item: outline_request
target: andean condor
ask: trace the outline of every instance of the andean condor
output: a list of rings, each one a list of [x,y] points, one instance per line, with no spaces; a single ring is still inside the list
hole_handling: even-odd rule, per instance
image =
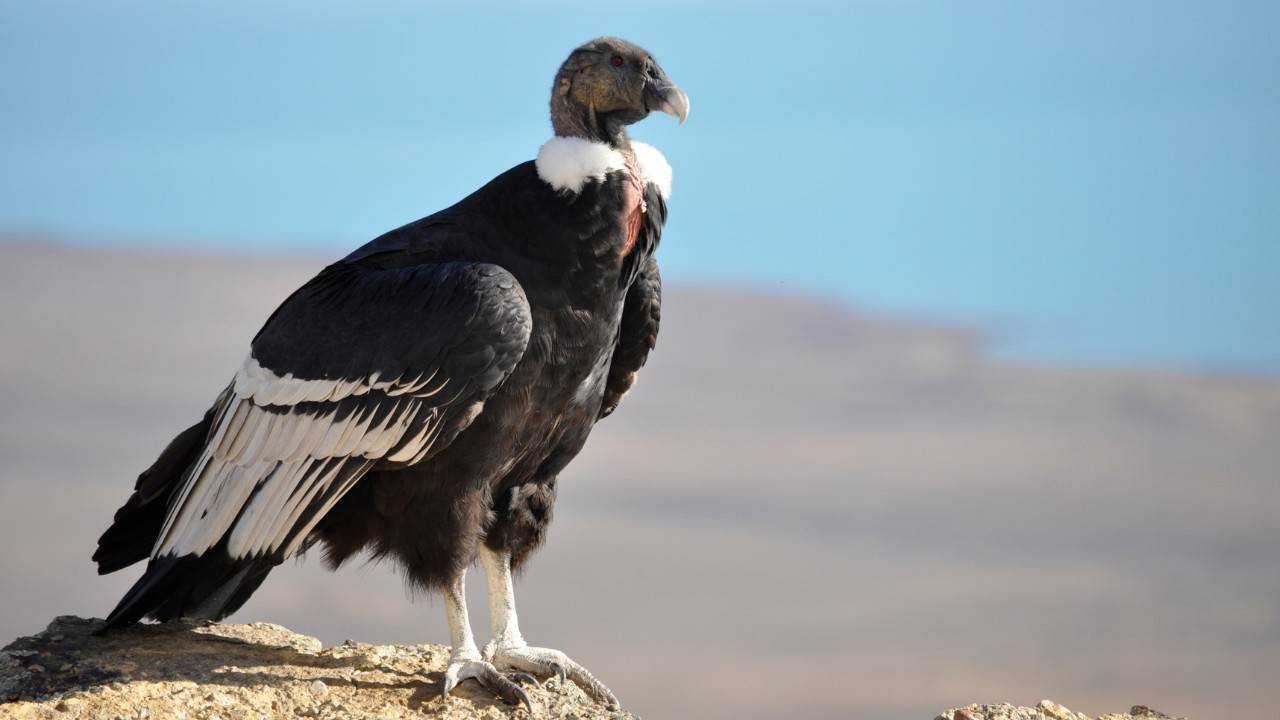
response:
[[[511,575],[543,541],[552,511],[558,474],[581,449],[594,424],[614,410],[655,344],[659,321],[660,277],[654,254],[666,216],[672,171],[658,150],[630,140],[624,128],[657,110],[685,120],[690,102],[646,50],[607,36],[575,48],[555,75],[551,100],[552,137],[532,160],[510,169],[452,207],[387,233],[326,268],[286,299],[252,340],[249,356],[200,422],[179,434],[144,473],[92,556],[104,574],[147,558],[147,570],[107,617],[106,628],[125,626],[145,617],[221,619],[242,606],[276,565],[318,543],[332,568],[363,550],[399,562],[413,586],[444,591],[453,647],[442,692],[471,677],[509,702],[530,702],[521,688],[496,668],[566,676],[614,707],[617,701],[608,689],[563,652],[527,645],[517,624]],[[464,597],[464,573],[478,555],[487,576],[494,636],[481,655],[470,629]]]

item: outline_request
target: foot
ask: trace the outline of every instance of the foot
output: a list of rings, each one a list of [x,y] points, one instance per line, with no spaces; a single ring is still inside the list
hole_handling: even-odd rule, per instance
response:
[[[442,698],[447,701],[449,694],[458,684],[467,679],[473,679],[486,689],[500,697],[505,703],[513,705],[523,703],[531,715],[535,712],[532,703],[526,692],[511,679],[496,669],[494,665],[476,656],[474,649],[470,653],[456,654],[451,657],[446,671],[442,691]],[[527,681],[537,684],[537,679],[522,672],[511,675],[518,680]]]
[[[620,705],[613,693],[584,667],[559,650],[529,646],[525,644],[514,645],[504,644],[499,645],[491,642],[485,648],[485,658],[497,666],[530,672],[546,676],[557,675],[562,684],[567,678],[572,680],[597,700],[605,704],[611,709],[618,709]]]

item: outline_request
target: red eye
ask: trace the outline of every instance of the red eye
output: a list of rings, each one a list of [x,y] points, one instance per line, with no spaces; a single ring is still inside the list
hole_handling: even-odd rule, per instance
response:
[[[621,67],[624,63],[624,59],[619,55],[613,55],[610,61],[611,65],[615,67]]]

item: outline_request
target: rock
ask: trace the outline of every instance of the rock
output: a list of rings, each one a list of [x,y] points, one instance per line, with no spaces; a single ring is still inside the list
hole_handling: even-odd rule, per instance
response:
[[[1073,711],[1051,700],[1046,699],[1039,702],[1035,708],[1020,707],[1007,703],[992,705],[973,704],[962,708],[948,710],[938,715],[934,720],[1092,720],[1082,712]],[[1173,720],[1187,720],[1183,718],[1173,718],[1143,705],[1136,705],[1126,714],[1103,714],[1095,720],[1148,720],[1153,718]]]
[[[1063,706],[1050,700],[1046,699],[1039,702],[1036,708],[1043,713],[1045,717],[1054,720],[1089,720],[1089,718],[1082,713],[1078,713],[1070,710]]]
[[[375,646],[351,641],[325,650],[319,641],[267,623],[240,625],[177,621],[159,625],[141,625],[94,635],[102,621],[66,616],[56,618],[42,634],[19,638],[0,651],[0,719],[31,720],[55,717],[200,720],[291,717],[388,719],[429,717],[456,720],[530,716],[522,706],[509,707],[472,682],[464,682],[445,704],[438,693],[449,651],[441,646]],[[563,685],[524,686],[543,718],[561,718],[637,720],[634,715],[607,710],[571,682]]]

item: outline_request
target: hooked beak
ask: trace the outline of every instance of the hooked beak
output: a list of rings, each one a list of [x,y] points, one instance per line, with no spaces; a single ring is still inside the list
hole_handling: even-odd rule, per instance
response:
[[[681,125],[687,119],[690,108],[690,102],[686,93],[675,85],[664,79],[649,84],[645,89],[646,104],[650,110],[657,110],[677,118]]]

